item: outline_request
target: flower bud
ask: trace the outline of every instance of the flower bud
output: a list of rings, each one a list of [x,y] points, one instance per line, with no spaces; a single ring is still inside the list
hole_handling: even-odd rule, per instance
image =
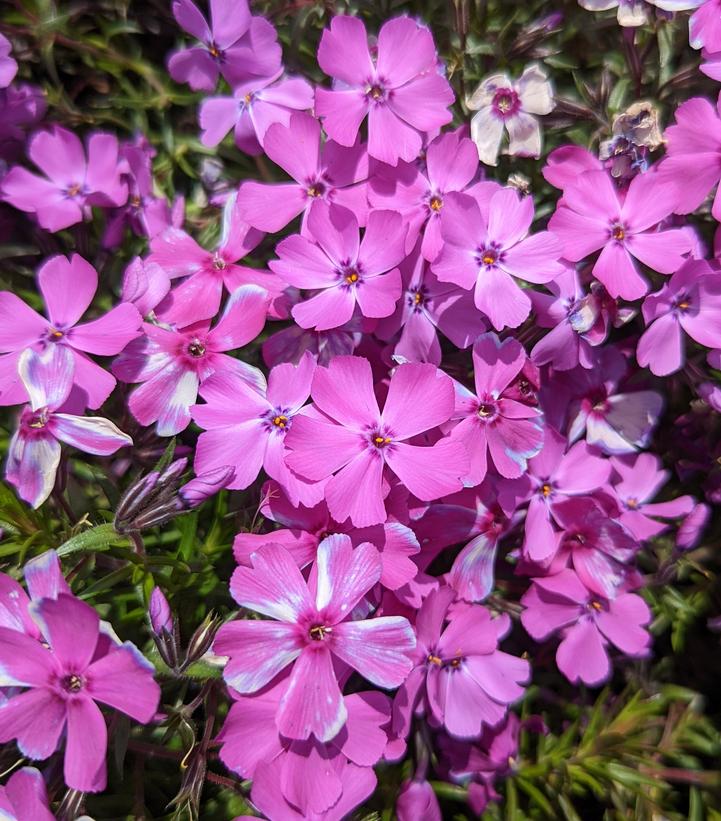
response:
[[[418,781],[414,780],[404,782],[396,804],[396,813],[399,821],[441,821],[442,817],[440,807],[433,789],[427,781]]]
[[[183,504],[178,495],[180,478],[187,467],[187,458],[183,457],[174,461],[162,471],[153,471],[135,481],[126,491],[119,503],[115,514],[114,527],[118,533],[126,533],[137,532],[162,523],[174,517],[183,510]]]
[[[221,617],[217,616],[211,612],[206,616],[204,620],[194,633],[189,642],[185,660],[182,666],[184,669],[200,660],[209,650],[214,640],[215,636],[223,621]]]
[[[156,635],[160,636],[165,632],[172,633],[173,627],[173,619],[167,599],[159,587],[155,587],[151,594],[149,604],[149,615],[152,627]]]
[[[195,508],[226,486],[234,476],[235,471],[232,466],[221,466],[215,469],[202,474],[191,480],[180,488],[179,495],[187,508]]]

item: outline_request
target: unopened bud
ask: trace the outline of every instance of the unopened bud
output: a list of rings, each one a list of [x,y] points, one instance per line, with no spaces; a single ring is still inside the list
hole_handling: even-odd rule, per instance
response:
[[[151,594],[149,604],[149,616],[153,630],[157,635],[161,635],[164,631],[170,633],[173,629],[173,619],[167,599],[159,587],[155,587]]]
[[[223,622],[222,618],[210,612],[194,633],[190,640],[186,654],[186,658],[182,666],[185,668],[199,661],[209,650],[213,643],[216,634]]]
[[[153,471],[137,480],[126,490],[117,508],[114,520],[114,526],[118,533],[137,532],[162,523],[174,517],[183,510],[183,505],[178,496],[180,478],[187,467],[187,458],[183,457],[174,461],[162,471]]]
[[[225,487],[233,477],[236,470],[231,466],[222,466],[213,470],[203,473],[182,486],[179,491],[179,495],[187,508],[193,508],[198,506]]]

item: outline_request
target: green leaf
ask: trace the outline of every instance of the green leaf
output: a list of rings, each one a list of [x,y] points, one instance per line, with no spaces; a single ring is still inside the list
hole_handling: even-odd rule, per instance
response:
[[[113,545],[127,542],[127,537],[117,533],[111,523],[102,524],[80,533],[68,540],[57,549],[58,554],[61,558],[81,551],[97,552],[106,550]]]

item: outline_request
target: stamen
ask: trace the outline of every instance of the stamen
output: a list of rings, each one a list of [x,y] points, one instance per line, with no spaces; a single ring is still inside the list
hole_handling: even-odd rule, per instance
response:
[[[552,489],[551,485],[547,484],[544,484],[541,489],[544,497],[547,498],[552,494]]]
[[[589,604],[589,607],[592,608],[597,611],[601,611],[603,608],[600,602],[596,600],[592,600]]]
[[[52,328],[49,335],[52,339],[59,339],[63,337],[64,333],[58,329]]]
[[[479,407],[477,412],[479,417],[483,418],[487,418],[495,414],[495,406],[489,403],[480,403]]]
[[[345,279],[348,284],[352,284],[356,283],[359,279],[359,274],[354,269],[350,269],[352,270],[346,275]]]
[[[214,269],[219,271],[226,269],[226,263],[223,258],[216,254],[213,259],[212,265]]]
[[[450,661],[450,666],[455,669],[457,669],[460,665],[462,661],[462,658],[458,657],[455,658]]]
[[[383,98],[384,92],[381,86],[376,84],[369,87],[366,93],[373,99],[377,101]]]
[[[73,183],[67,190],[66,194],[70,197],[75,197],[80,191],[82,186],[78,183]]]
[[[276,415],[273,420],[273,425],[274,425],[282,429],[286,428],[287,422],[287,416],[283,415]]]
[[[212,57],[217,59],[221,56],[221,52],[214,43],[212,44],[211,44],[209,48],[209,52]]]
[[[131,207],[135,208],[139,208],[142,203],[141,197],[138,195],[132,195],[130,198],[130,203]]]
[[[442,662],[442,660],[439,656],[431,654],[427,656],[427,662],[433,664],[437,666],[441,666]]]
[[[249,105],[252,101],[253,97],[252,93],[248,93],[244,95],[244,101],[246,105]]]
[[[60,683],[63,689],[68,692],[73,693],[77,693],[84,688],[84,681],[82,677],[75,674],[64,676]]]
[[[434,195],[429,202],[429,206],[433,211],[438,212],[442,209],[443,205],[443,201],[440,196]]]
[[[206,353],[206,349],[204,344],[198,339],[194,339],[188,346],[188,353],[192,356],[196,358],[202,357]]]
[[[325,626],[321,625],[316,625],[310,628],[309,633],[310,637],[315,641],[320,641],[325,639],[326,635],[332,633],[332,627]]]
[[[622,225],[615,225],[612,230],[612,238],[618,241],[625,239],[625,231]]]
[[[626,505],[629,509],[634,510],[638,508],[638,502],[637,498],[633,497],[629,497],[626,501]]]
[[[373,442],[377,448],[382,448],[391,443],[392,441],[391,437],[385,437],[377,435],[373,438]]]

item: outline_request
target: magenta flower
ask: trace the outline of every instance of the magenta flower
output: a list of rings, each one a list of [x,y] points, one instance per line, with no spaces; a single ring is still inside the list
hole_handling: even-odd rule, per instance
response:
[[[400,335],[395,343],[394,354],[410,362],[429,362],[440,366],[442,356],[437,331],[443,333],[457,348],[467,348],[486,328],[483,318],[474,305],[472,295],[452,284],[439,282],[420,252],[420,242],[411,253],[399,266],[404,289],[395,311],[391,316],[381,320],[374,331],[380,339],[392,339],[400,330]]]
[[[3,89],[10,85],[17,72],[17,62],[10,56],[12,49],[11,44],[5,36],[0,33],[0,89]]]
[[[528,316],[531,309],[530,298],[514,281],[514,277],[535,283],[550,282],[564,270],[558,262],[563,247],[555,235],[544,231],[528,236],[534,212],[532,197],[520,197],[514,189],[492,189],[490,200],[481,207],[478,200],[465,194],[452,193],[446,198],[441,217],[441,233],[445,245],[431,267],[440,281],[454,283],[467,290],[474,289],[475,305],[486,315],[497,330],[507,327],[518,327]]]
[[[606,340],[615,303],[608,296],[600,283],[594,283],[588,293],[581,286],[578,275],[574,268],[569,268],[546,286],[553,295],[533,291],[530,295],[538,326],[552,328],[531,350],[531,359],[538,366],[550,364],[558,371],[569,370],[579,365],[585,368],[593,367],[592,348],[601,344]]]
[[[616,477],[613,488],[614,492],[622,506],[622,511],[617,520],[625,527],[640,541],[645,541],[668,529],[668,524],[656,521],[656,517],[667,519],[679,518],[690,514],[696,505],[692,496],[684,495],[668,501],[655,503],[651,501],[668,481],[671,472],[661,469],[661,460],[651,453],[643,453],[634,456],[614,457],[611,460]]]
[[[532,585],[520,601],[525,608],[521,616],[523,626],[536,641],[543,641],[560,630],[563,637],[556,654],[557,667],[572,684],[582,682],[589,686],[598,686],[610,677],[611,665],[608,656],[609,643],[631,658],[648,657],[651,638],[645,627],[651,622],[651,612],[641,596],[623,592],[609,598],[599,597],[590,592],[572,570],[566,569],[552,576],[532,579]]]
[[[470,739],[479,735],[484,726],[496,726],[506,715],[509,705],[523,696],[523,686],[530,678],[529,662],[498,650],[498,643],[510,626],[507,615],[493,620],[484,606],[466,605],[449,610],[455,594],[450,588],[442,587],[429,595],[420,609],[416,621],[417,638],[413,669],[396,696],[394,703],[393,732],[404,737],[414,712],[429,714],[434,723],[441,724],[451,736]]]
[[[262,155],[265,133],[272,124],[280,123],[288,127],[293,111],[304,111],[312,108],[314,97],[312,85],[300,77],[281,77],[281,71],[273,76],[250,79],[235,87],[232,96],[209,97],[203,102],[199,110],[199,122],[202,130],[201,141],[206,146],[213,147],[219,144],[232,128],[237,147],[249,155]]]
[[[112,376],[88,357],[87,353],[106,356],[117,354],[132,340],[139,336],[142,321],[137,309],[129,303],[121,303],[99,318],[83,324],[77,324],[92,302],[98,287],[98,275],[95,269],[79,255],[73,254],[69,259],[60,255],[49,258],[39,269],[37,274],[38,286],[46,305],[47,319],[39,315],[12,292],[0,292],[0,351],[6,355],[0,357],[0,405],[16,404],[27,400],[27,394],[18,375],[18,362],[22,352],[29,348],[40,351],[57,347],[69,351],[73,362],[72,379],[82,393],[86,405],[92,409],[100,407],[110,394],[116,383]]]
[[[0,817],[9,821],[55,821],[55,817],[49,808],[46,784],[40,771],[31,767],[24,767],[11,775],[4,787],[0,786]]]
[[[396,803],[396,814],[399,821],[442,821],[442,815],[438,800],[432,787],[426,780],[415,780],[403,782]]]
[[[702,2],[689,20],[689,41],[692,48],[697,49],[703,48],[710,52],[715,53],[721,51],[721,0],[708,0]]]
[[[346,724],[348,714],[334,670],[334,659],[344,662],[379,687],[394,688],[401,684],[411,668],[409,654],[416,644],[413,631],[406,618],[389,616],[357,621],[348,620],[355,607],[380,578],[381,564],[377,551],[369,542],[354,549],[348,536],[332,535],[319,544],[316,568],[315,599],[290,554],[281,545],[267,545],[252,556],[253,568],[237,567],[231,580],[231,592],[238,604],[271,617],[278,621],[236,620],[225,624],[219,631],[214,644],[215,653],[231,657],[224,671],[225,681],[240,694],[257,692],[294,661],[289,684],[275,715],[277,729],[285,738],[304,740],[312,735],[320,742],[332,741]]]
[[[688,233],[684,229],[650,230],[675,210],[678,203],[677,185],[666,182],[661,174],[650,172],[637,176],[631,182],[625,196],[621,195],[606,171],[590,171],[580,175],[575,183],[565,188],[563,197],[548,225],[563,242],[564,256],[571,261],[578,261],[601,248],[601,253],[594,264],[592,273],[606,288],[611,296],[631,300],[641,297],[648,292],[648,282],[635,265],[634,258],[658,272],[668,274],[678,269],[692,246]]]
[[[94,206],[110,207],[124,204],[128,195],[127,185],[122,178],[123,168],[119,160],[119,146],[116,136],[95,131],[88,137],[85,150],[80,140],[74,133],[57,125],[48,130],[36,133],[29,142],[28,155],[46,176],[37,176],[21,166],[13,166],[3,178],[0,187],[3,199],[19,210],[34,214],[42,227],[53,233],[82,221]]]
[[[287,363],[275,366],[270,372],[267,385],[250,385],[236,372],[219,372],[201,386],[200,393],[207,403],[195,405],[191,410],[192,419],[204,430],[198,440],[195,459],[196,472],[203,473],[231,463],[236,473],[227,487],[231,489],[243,489],[251,485],[262,469],[280,484],[294,504],[315,505],[322,497],[324,485],[305,482],[291,472],[285,463],[285,438],[293,426],[295,417],[309,397],[315,362],[311,354],[305,354],[297,366]]]
[[[186,428],[191,419],[190,407],[196,403],[199,386],[214,373],[232,373],[247,382],[262,384],[265,380],[258,370],[224,353],[244,346],[257,337],[265,323],[270,296],[264,289],[254,285],[243,285],[231,294],[224,313],[212,330],[209,322],[199,321],[180,330],[145,323],[145,336],[129,345],[113,364],[113,373],[123,382],[143,382],[130,396],[128,406],[134,417],[143,425],[157,423],[156,430],[159,436],[171,436]]]
[[[369,199],[374,208],[386,208],[399,211],[409,227],[405,250],[410,252],[416,243],[418,236],[422,234],[421,252],[424,258],[432,262],[437,256],[443,244],[440,219],[446,193],[463,191],[474,179],[478,170],[478,159],[476,150],[472,142],[457,132],[450,132],[439,136],[428,145],[425,156],[425,169],[421,170],[417,165],[404,163],[395,168],[380,166],[370,180]]]
[[[549,426],[545,429],[544,445],[540,452],[529,461],[528,474],[534,493],[529,503],[525,525],[524,556],[534,563],[545,563],[557,551],[558,535],[553,526],[555,506],[567,497],[589,495],[606,484],[611,474],[611,462],[599,456],[583,441],[577,442],[566,451],[567,443],[565,438]]]
[[[330,533],[344,533],[350,536],[354,547],[369,541],[378,549],[382,565],[380,583],[388,589],[396,590],[411,581],[419,570],[412,559],[420,550],[419,542],[411,528],[394,520],[370,527],[356,528],[348,523],[339,524],[332,519],[324,502],[320,502],[312,508],[303,505],[295,506],[279,485],[271,481],[264,485],[262,491],[263,502],[260,509],[264,517],[284,527],[265,534],[240,532],[236,536],[232,547],[237,563],[249,565],[251,555],[266,543],[282,544],[293,557],[297,565],[302,568],[315,559],[320,542]],[[323,484],[318,482],[322,493]]]
[[[61,594],[55,599],[43,599],[38,603],[36,613],[47,647],[20,632],[0,627],[0,685],[29,688],[0,705],[0,741],[5,742],[15,739],[23,755],[36,760],[46,759],[56,750],[65,732],[64,778],[68,787],[87,792],[96,792],[105,789],[107,734],[105,719],[96,702],[115,708],[144,724],[153,718],[159,701],[160,689],[153,679],[153,668],[129,641],[94,660],[97,645],[100,639],[100,623],[97,613],[85,603],[71,596]]]
[[[176,20],[183,29],[200,41],[202,45],[174,52],[169,58],[168,68],[172,78],[177,82],[187,82],[193,90],[214,91],[219,73],[232,85],[245,80],[250,76],[267,76],[279,70],[281,62],[281,50],[274,27],[264,18],[251,15],[247,0],[210,0],[210,26],[206,21],[199,9],[191,0],[174,0],[172,8]]]
[[[486,477],[489,453],[496,470],[505,478],[517,478],[525,472],[528,460],[539,452],[543,443],[542,411],[537,407],[523,403],[511,397],[509,388],[519,376],[527,360],[525,351],[517,340],[509,338],[501,342],[495,333],[483,334],[473,345],[473,355],[475,394],[458,383],[456,390],[457,396],[453,420],[459,420],[451,432],[451,441],[462,443],[470,456],[470,471],[463,477],[466,484],[472,486],[480,483]]]
[[[392,375],[383,412],[378,409],[370,363],[362,357],[335,357],[326,368],[316,369],[312,387],[313,412],[306,411],[297,417],[285,441],[291,452],[286,458],[287,465],[303,477],[315,481],[329,479],[325,489],[325,497],[331,516],[339,523],[349,518],[356,527],[364,527],[383,523],[387,519],[384,498],[388,494],[390,477],[394,475],[412,494],[424,501],[435,499],[461,489],[460,477],[468,470],[468,458],[464,446],[445,438],[430,447],[409,444],[409,440],[448,421],[453,411],[453,384],[445,374],[431,364],[402,364]]]
[[[221,743],[220,758],[227,767],[245,779],[253,779],[259,767],[270,764],[277,777],[277,788],[284,798],[306,817],[316,817],[336,806],[344,793],[343,771],[357,772],[361,768],[370,768],[382,758],[387,744],[387,735],[383,728],[390,722],[391,705],[387,695],[374,691],[359,692],[342,698],[348,717],[343,728],[331,741],[321,742],[314,738],[302,741],[288,739],[279,734],[275,721],[275,716],[288,689],[288,677],[252,696],[240,696],[233,693],[234,700],[217,740]],[[256,798],[251,791],[251,801]]]
[[[275,317],[286,316],[283,306],[283,294],[286,284],[279,277],[268,272],[238,264],[262,241],[263,235],[241,220],[236,205],[236,199],[234,195],[226,201],[223,212],[223,230],[219,244],[215,251],[206,250],[184,231],[170,228],[151,241],[151,254],[145,263],[157,263],[171,279],[187,277],[181,284],[173,289],[159,306],[157,312],[161,320],[182,327],[213,317],[218,313],[224,288],[231,294],[242,285],[258,285],[270,293],[273,301],[269,315]]]
[[[19,425],[9,444],[5,478],[17,489],[19,496],[36,508],[42,504],[52,491],[61,453],[61,441],[87,453],[98,455],[110,455],[126,445],[132,445],[132,439],[106,418],[79,416],[59,411],[68,398],[73,379],[73,356],[66,346],[47,347],[41,354],[29,349],[21,355],[18,365],[20,377],[30,399],[30,406],[26,406],[21,413]]]
[[[649,295],[644,301],[643,314],[647,327],[637,346],[637,362],[659,376],[665,376],[681,369],[685,359],[683,331],[687,333],[695,342],[710,348],[721,348],[721,273],[711,268],[707,262],[695,259],[684,264],[657,293]]]
[[[408,17],[398,17],[385,22],[378,35],[376,58],[372,59],[369,51],[366,28],[362,20],[348,16],[334,16],[329,29],[324,30],[318,52],[318,62],[322,70],[337,81],[333,90],[316,89],[315,110],[330,138],[344,146],[354,145],[361,124],[368,115],[368,152],[370,156],[395,166],[400,158],[410,163],[419,155],[423,144],[422,132],[433,131],[450,122],[451,115],[447,108],[454,100],[453,92],[446,79],[438,73],[436,52],[431,32]]]
[[[576,496],[559,502],[554,506],[553,513],[555,519],[564,531],[563,539],[557,561],[552,568],[553,572],[570,563],[585,587],[593,593],[611,599],[632,578],[630,563],[640,548],[638,541],[620,522],[610,518],[600,504],[591,498]]]
[[[509,134],[509,145],[506,153],[515,156],[539,158],[542,148],[541,128],[537,116],[549,114],[555,106],[552,86],[545,71],[539,65],[528,65],[515,83],[505,74],[495,74],[485,78],[467,101],[468,108],[477,112],[471,120],[471,137],[477,148],[478,155],[483,163],[492,166],[496,165],[504,130]]]
[[[302,213],[304,234],[309,211],[316,202],[336,203],[352,210],[361,226],[365,224],[368,207],[365,182],[368,176],[368,160],[365,146],[358,143],[348,148],[328,140],[323,145],[320,125],[316,119],[305,113],[294,113],[287,125],[280,122],[270,125],[263,139],[263,148],[268,157],[290,175],[294,182],[270,184],[249,180],[242,182],[238,194],[239,217],[255,228],[265,231],[278,232],[298,215]]]
[[[362,241],[360,240],[358,220],[352,212],[341,206],[318,202],[309,215],[307,222],[308,237],[296,234],[282,240],[275,250],[280,259],[269,262],[269,267],[287,282],[299,288],[318,291],[316,295],[295,305],[290,313],[301,327],[325,330],[339,327],[350,320],[357,306],[361,315],[376,318],[391,315],[401,294],[401,277],[397,266],[405,256],[404,243],[406,230],[400,214],[393,211],[378,210],[370,212]]]

